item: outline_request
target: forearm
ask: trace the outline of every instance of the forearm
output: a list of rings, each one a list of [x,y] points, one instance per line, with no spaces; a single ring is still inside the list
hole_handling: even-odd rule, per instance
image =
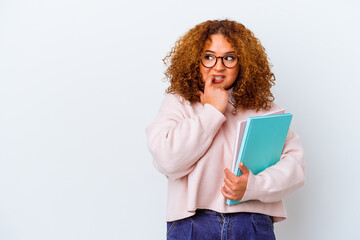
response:
[[[148,141],[148,147],[154,158],[154,165],[158,170],[169,178],[179,178],[188,174],[192,170],[192,166],[203,156],[211,144],[215,136],[225,119],[224,115],[210,105],[206,104],[203,109],[199,114],[184,118],[182,113],[174,113],[173,108],[167,112],[169,106],[165,105],[161,109],[158,117],[154,124],[150,125],[147,129]]]
[[[303,149],[299,138],[291,129],[290,131],[284,149],[282,156],[279,162],[271,167],[256,175],[250,173],[245,194],[242,200],[259,200],[263,202],[273,202],[281,200],[286,196],[293,192],[297,189],[304,185],[305,179],[305,163]]]

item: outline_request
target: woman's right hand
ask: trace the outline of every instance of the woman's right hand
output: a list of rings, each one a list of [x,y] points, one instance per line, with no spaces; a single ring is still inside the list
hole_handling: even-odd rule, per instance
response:
[[[212,82],[214,77],[213,76],[209,74],[206,79],[205,82],[204,93],[200,91],[200,99],[202,104],[205,105],[206,103],[211,105],[224,114],[226,109],[229,96],[229,93],[223,88],[216,87]]]

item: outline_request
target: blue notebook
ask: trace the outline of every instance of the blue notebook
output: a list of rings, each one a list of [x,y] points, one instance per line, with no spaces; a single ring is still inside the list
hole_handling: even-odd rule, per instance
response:
[[[233,173],[238,176],[242,174],[238,166],[241,161],[254,175],[255,175],[278,162],[281,156],[293,114],[287,113],[282,114],[268,115],[263,116],[249,117],[247,121],[240,147],[234,166]],[[231,205],[242,203],[239,201],[235,201],[227,199],[226,204]],[[237,152],[235,148],[234,152]]]

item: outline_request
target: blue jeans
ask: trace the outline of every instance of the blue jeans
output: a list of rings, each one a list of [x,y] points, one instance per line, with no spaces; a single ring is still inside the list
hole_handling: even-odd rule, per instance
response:
[[[235,240],[239,239],[250,240],[271,240],[275,239],[273,224],[273,218],[267,215],[256,213],[220,213],[209,210],[197,210],[195,215],[187,218],[171,222],[167,222],[167,240],[203,240]]]

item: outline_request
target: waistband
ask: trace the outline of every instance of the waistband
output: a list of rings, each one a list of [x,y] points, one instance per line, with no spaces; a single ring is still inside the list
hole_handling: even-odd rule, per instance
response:
[[[244,212],[226,213],[222,213],[207,209],[197,209],[196,212],[196,214],[205,214],[216,215],[221,217],[225,217],[237,215],[249,215],[249,216],[254,214],[257,215],[265,215],[269,217],[274,224],[274,221],[273,216],[269,216],[265,214],[252,212]]]

